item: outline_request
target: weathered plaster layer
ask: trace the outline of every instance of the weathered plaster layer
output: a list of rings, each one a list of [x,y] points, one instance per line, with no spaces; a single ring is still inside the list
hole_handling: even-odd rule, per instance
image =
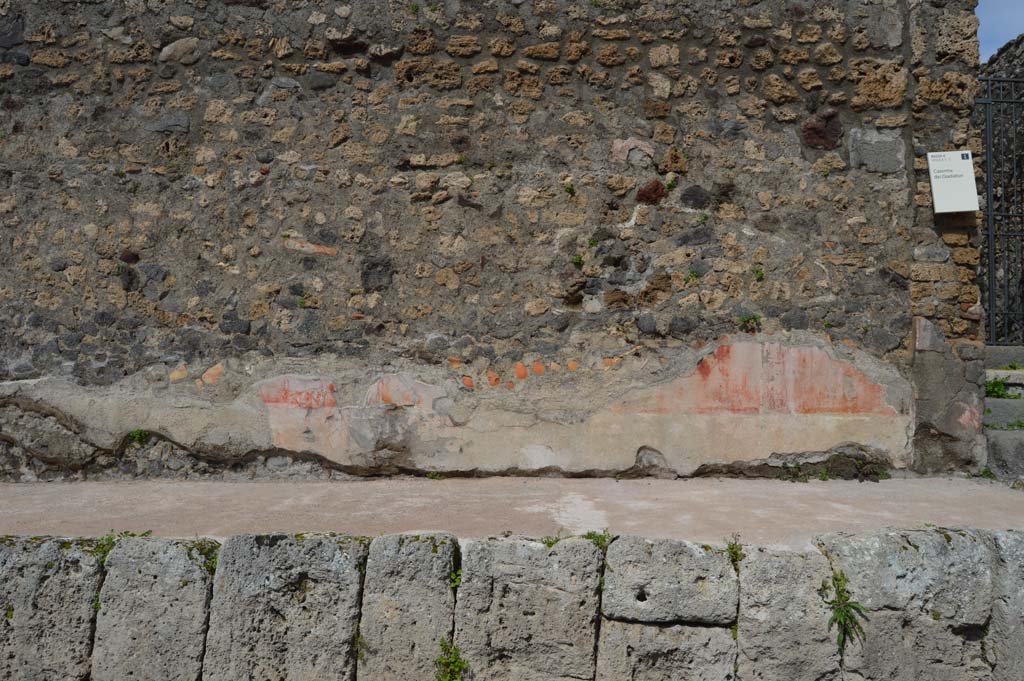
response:
[[[914,419],[910,384],[892,368],[865,354],[851,351],[840,356],[828,344],[808,335],[793,337],[738,338],[699,352],[685,352],[648,387],[627,379],[605,385],[599,372],[579,371],[558,376],[535,372],[517,392],[500,385],[473,389],[438,372],[406,370],[309,375],[274,375],[281,365],[264,365],[258,371],[272,374],[260,381],[229,368],[225,381],[237,386],[233,397],[216,402],[190,395],[190,386],[146,386],[142,380],[113,387],[83,388],[52,379],[0,384],[0,398],[10,408],[41,414],[50,409],[68,422],[39,433],[39,419],[0,430],[14,441],[61,461],[70,429],[95,448],[116,450],[133,430],[156,433],[188,449],[219,460],[237,460],[254,451],[278,451],[314,455],[347,469],[467,472],[623,472],[636,466],[642,450],[646,466],[687,476],[703,465],[750,461],[780,454],[823,452],[849,442],[880,451],[893,467],[907,467]],[[575,408],[566,408],[570,397],[579,398]]]

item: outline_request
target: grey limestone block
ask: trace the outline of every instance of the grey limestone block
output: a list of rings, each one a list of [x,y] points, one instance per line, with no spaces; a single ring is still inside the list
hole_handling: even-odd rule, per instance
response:
[[[601,570],[603,555],[591,542],[577,538],[562,540],[550,548],[539,542],[517,538],[462,541],[462,582],[457,594],[455,643],[471,667],[466,678],[476,681],[494,680],[545,681],[592,678],[595,670],[595,645]]]
[[[735,622],[739,590],[737,575],[725,551],[680,540],[649,539],[641,537],[627,536],[618,538],[609,546],[602,604],[603,615],[611,619],[651,623],[694,623],[727,626]]]
[[[832,571],[826,558],[820,552],[804,553],[775,551],[763,548],[748,548],[740,569],[740,599],[737,631],[739,677],[747,681],[837,681],[841,679],[840,662],[834,631],[827,630],[831,613],[820,592],[823,580],[831,580]]]
[[[367,548],[364,541],[348,537],[319,535],[242,535],[228,538],[221,551],[215,577],[203,673],[204,681],[242,681],[272,679],[288,679],[344,681],[354,679],[357,629]]]
[[[92,681],[119,681],[125,679],[160,681],[193,681],[201,675],[210,594],[213,578],[210,554],[215,555],[218,545],[210,540],[182,541],[148,538],[128,538],[119,541],[106,560],[106,573],[100,593],[93,654]]]
[[[993,552],[985,536],[976,532],[932,527],[924,530],[884,531],[857,536],[831,535],[819,539],[834,568],[846,572],[851,598],[868,608],[864,642],[848,645],[843,666],[845,681],[985,681],[992,676],[985,640],[993,602]]]
[[[907,149],[906,144],[898,130],[876,130],[869,128],[854,128],[850,135],[850,163],[853,168],[862,167],[868,171],[888,174],[901,172],[905,169]]]
[[[434,661],[440,653],[440,640],[450,640],[454,623],[455,593],[451,584],[458,557],[458,540],[451,534],[419,534],[415,535],[388,535],[375,538],[370,545],[363,591],[360,632],[364,647],[358,661],[358,678],[362,681],[417,681],[434,678]]]
[[[736,645],[728,628],[675,625],[664,626],[603,620],[601,625],[596,681],[620,681],[628,679],[639,681],[729,681],[735,678]]]
[[[103,575],[99,559],[91,553],[92,542],[46,538],[18,539],[0,537],[0,670],[0,679],[7,681],[63,681],[89,678],[95,604]]]
[[[991,652],[993,667],[992,681],[1017,681],[1024,677],[1024,533],[1017,531],[1001,531],[991,533],[996,553],[994,580],[994,598],[991,622],[988,632],[986,649]]]

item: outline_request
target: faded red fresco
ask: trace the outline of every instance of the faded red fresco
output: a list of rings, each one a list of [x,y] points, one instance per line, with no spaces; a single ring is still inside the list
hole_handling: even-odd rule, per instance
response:
[[[292,451],[314,451],[339,461],[352,454],[361,452],[377,435],[380,415],[390,407],[406,407],[408,419],[422,429],[442,429],[451,425],[450,419],[434,410],[436,400],[445,394],[442,388],[421,382],[406,374],[393,374],[381,377],[367,391],[363,405],[339,405],[335,395],[335,386],[328,379],[320,377],[282,376],[266,381],[259,386],[259,394],[266,408],[274,445]]]
[[[365,401],[365,406],[385,406],[418,407],[424,409],[432,409],[434,400],[445,395],[444,389],[418,381],[406,374],[390,374],[382,377],[369,388]]]
[[[897,411],[886,402],[884,387],[872,381],[850,362],[833,359],[821,348],[806,346],[789,346],[776,343],[738,343],[721,346],[712,354],[703,359],[692,374],[680,378],[645,395],[613,406],[612,411],[619,413],[667,414],[676,413],[716,414],[720,413],[743,414],[801,414],[896,415]]]
[[[303,409],[315,409],[329,407],[335,407],[337,403],[334,396],[335,386],[326,380],[319,378],[284,377],[277,380],[260,385],[260,395],[263,402],[268,405],[293,407]]]

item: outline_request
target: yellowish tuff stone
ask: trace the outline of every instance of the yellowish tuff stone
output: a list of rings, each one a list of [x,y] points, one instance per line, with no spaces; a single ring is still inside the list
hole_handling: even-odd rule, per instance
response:
[[[205,371],[202,375],[202,381],[204,384],[211,385],[216,384],[223,376],[225,372],[225,367],[223,363],[217,363]]]
[[[769,74],[764,78],[763,85],[763,92],[765,97],[771,102],[775,104],[782,104],[799,100],[799,95],[796,89],[776,74]]]
[[[539,316],[545,314],[550,308],[550,304],[548,300],[544,299],[535,299],[525,304],[524,311],[531,316]]]

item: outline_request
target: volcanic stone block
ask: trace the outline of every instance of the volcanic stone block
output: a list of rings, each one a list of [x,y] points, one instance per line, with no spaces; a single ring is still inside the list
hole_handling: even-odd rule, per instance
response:
[[[827,560],[819,553],[777,552],[760,548],[748,549],[740,571],[740,602],[737,635],[739,647],[738,674],[741,679],[752,681],[836,681],[841,678],[840,663],[834,631],[828,632],[828,621],[831,615],[819,591],[824,580],[831,580],[832,572]]]
[[[993,539],[997,555],[994,574],[994,601],[986,648],[991,654],[994,665],[992,681],[1018,681],[1024,673],[1024,532],[993,532]]]
[[[213,577],[206,554],[219,548],[214,542],[187,542],[145,538],[128,538],[120,541],[106,559],[106,574],[100,595],[93,656],[92,679],[98,681],[130,679],[159,681],[195,681],[201,674],[209,600]]]
[[[0,539],[0,678],[13,681],[64,681],[70,679],[84,679],[89,676],[94,606],[102,579],[102,567],[87,543],[52,539]]]
[[[518,538],[502,539],[491,538],[464,542],[462,546],[462,583],[457,595],[455,641],[470,666],[473,681],[501,680],[540,681],[592,678],[595,668],[594,653],[602,554],[591,542],[578,538],[562,540],[550,548],[541,543]]]
[[[832,534],[819,540],[835,567],[848,575],[851,598],[869,609],[868,618],[863,624],[866,634],[863,644],[853,643],[847,647],[844,664],[845,678],[860,681],[979,681],[991,679],[992,671],[986,659],[984,639],[992,608],[993,586],[993,557],[991,549],[978,533],[939,528],[919,531],[889,531],[853,537]]]
[[[222,547],[215,576],[203,676],[205,681],[241,681],[251,679],[300,679],[307,681],[354,679],[355,648],[361,591],[361,572],[364,568],[367,550],[365,542],[347,537],[309,535],[294,537],[279,535],[262,536],[246,535],[231,537]]]
[[[695,623],[726,626],[735,622],[739,588],[737,577],[728,556],[722,551],[684,541],[648,539],[640,537],[619,537],[608,548],[602,609],[604,616],[613,619],[652,623]]]
[[[362,601],[362,612],[359,630],[365,647],[358,663],[358,676],[361,681],[420,681],[434,676],[434,660],[440,652],[439,641],[450,639],[454,622],[455,595],[452,585],[458,546],[454,536],[446,534],[427,534],[423,535],[392,535],[375,538],[370,545]]]
[[[604,620],[601,626],[596,681],[619,681],[625,679],[648,681],[725,681],[732,678],[736,656],[736,647],[728,628],[690,627],[681,625],[659,626]]]
[[[879,131],[868,128],[855,128],[851,131],[850,142],[850,165],[855,168],[862,167],[868,171],[882,173],[895,173],[903,171],[905,167],[906,145],[901,136],[900,132],[896,130]]]

